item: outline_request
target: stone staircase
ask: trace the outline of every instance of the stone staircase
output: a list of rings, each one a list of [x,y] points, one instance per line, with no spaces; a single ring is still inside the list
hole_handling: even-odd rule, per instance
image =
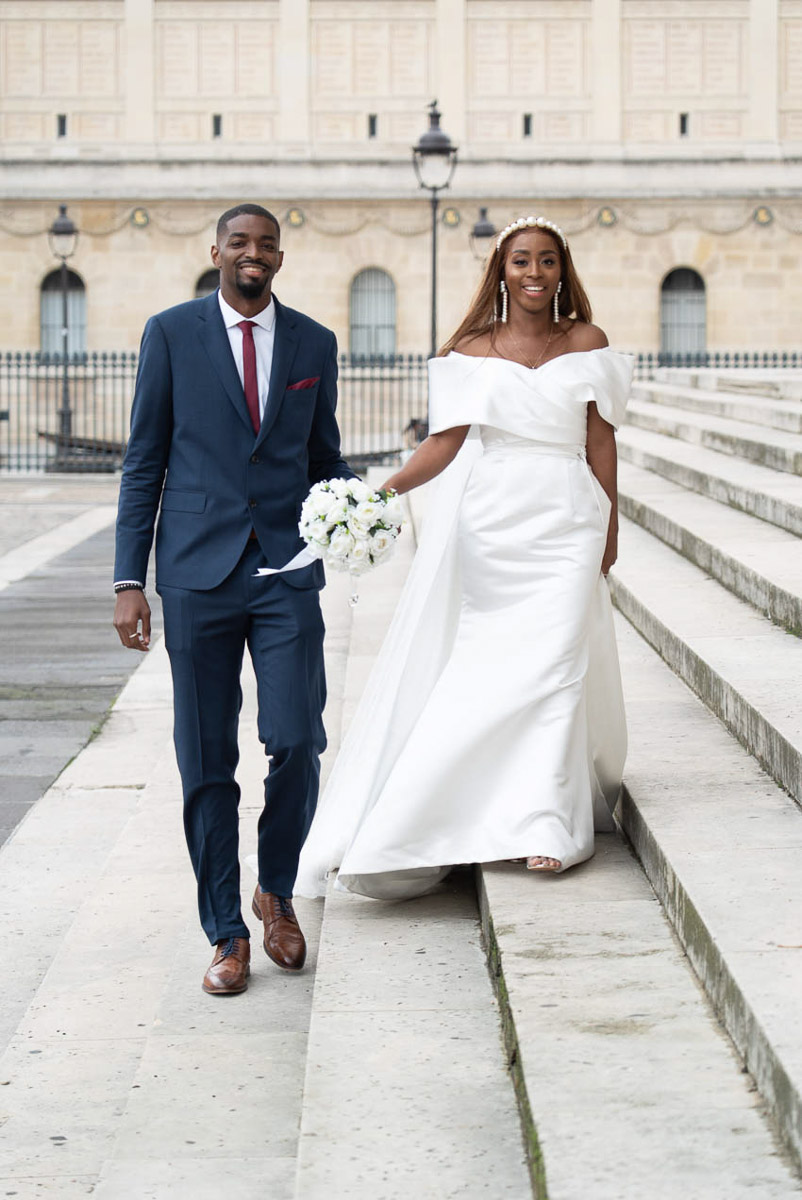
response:
[[[664,372],[665,378],[635,384],[628,425],[620,432],[621,558],[610,578],[614,599],[621,613],[659,657],[652,656],[622,623],[620,634],[632,747],[620,817],[624,828],[717,1013],[763,1097],[780,1136],[799,1164],[802,1158],[802,701],[802,546],[799,521],[802,486],[802,379],[698,372]],[[677,676],[702,704],[678,685]]]
[[[790,420],[797,382],[769,379],[751,388],[690,373],[635,386],[632,421],[620,432],[622,555],[612,578],[631,743],[618,834],[600,835],[595,858],[563,876],[535,878],[509,863],[456,872],[437,894],[400,906],[341,895],[297,905],[310,940],[310,968],[299,978],[281,977],[255,946],[252,985],[243,997],[211,1003],[198,986],[209,952],[196,928],[193,888],[181,835],[166,658],[158,645],[132,679],[101,732],[62,774],[0,853],[6,956],[13,967],[0,1016],[0,1191],[22,1197],[170,1200],[218,1195],[221,1177],[236,1200],[406,1200],[480,1200],[787,1200],[799,1196],[802,1149],[802,823],[800,617],[802,479],[788,470],[802,434],[773,422]],[[334,577],[326,591],[329,769],[396,602],[413,551],[410,537],[391,564],[360,582],[361,603],[350,609],[348,578]],[[246,684],[241,762],[243,839],[253,841],[264,760],[254,736],[254,687]],[[243,873],[245,911],[254,879]]]

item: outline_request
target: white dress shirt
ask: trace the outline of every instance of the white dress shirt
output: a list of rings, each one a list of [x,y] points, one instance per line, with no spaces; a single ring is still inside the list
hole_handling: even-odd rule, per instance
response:
[[[245,317],[228,304],[218,289],[218,301],[240,380],[244,388],[243,353],[243,341],[244,331],[237,327],[242,320],[250,320],[254,322],[253,335],[255,348],[257,373],[260,419],[264,416],[270,380],[273,354],[276,310],[272,296],[266,308],[256,315],[250,318]]]

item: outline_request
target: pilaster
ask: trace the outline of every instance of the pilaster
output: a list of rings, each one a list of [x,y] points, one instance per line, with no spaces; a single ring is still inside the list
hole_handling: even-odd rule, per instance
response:
[[[749,51],[749,76],[747,90],[750,98],[747,128],[747,139],[753,143],[777,143],[779,136],[779,0],[750,0],[748,37]]]
[[[442,116],[442,127],[457,146],[465,146],[467,133],[466,94],[466,71],[467,7],[466,0],[436,0],[436,96]]]
[[[155,139],[154,60],[155,47],[154,36],[154,0],[125,0],[124,15],[125,126],[125,140],[130,143],[153,143]]]
[[[622,138],[622,70],[621,51],[622,35],[621,0],[593,0],[591,28],[591,92],[593,100],[592,124],[593,140],[595,144],[619,144]]]
[[[277,71],[279,94],[279,140],[285,147],[296,146],[300,149],[306,149],[310,140],[310,60],[311,56],[309,0],[280,0]]]

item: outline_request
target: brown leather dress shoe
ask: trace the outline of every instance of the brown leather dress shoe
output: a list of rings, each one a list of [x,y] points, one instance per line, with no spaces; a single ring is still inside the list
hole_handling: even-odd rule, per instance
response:
[[[252,908],[256,916],[264,923],[264,938],[263,943],[266,954],[278,966],[289,971],[299,971],[303,968],[306,957],[306,943],[293,909],[291,898],[282,897],[268,892],[262,893],[258,885],[254,895]]]
[[[249,972],[250,946],[247,938],[233,937],[218,941],[214,958],[205,975],[202,986],[204,991],[210,994],[223,995],[237,994],[246,990]]]

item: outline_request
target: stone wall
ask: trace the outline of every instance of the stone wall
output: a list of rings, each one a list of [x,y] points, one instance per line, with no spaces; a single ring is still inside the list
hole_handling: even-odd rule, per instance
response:
[[[277,292],[332,326],[348,347],[348,285],[359,268],[378,265],[391,274],[397,286],[399,350],[428,348],[429,209],[412,173],[410,147],[426,127],[426,104],[437,95],[447,131],[459,146],[459,166],[443,203],[459,214],[460,224],[441,228],[440,332],[443,337],[459,318],[478,276],[467,237],[483,203],[498,228],[520,213],[544,212],[567,228],[600,321],[617,344],[652,350],[659,345],[659,289],[668,270],[693,266],[706,281],[710,348],[797,348],[796,311],[802,224],[802,143],[802,0],[258,0],[4,0],[0,16],[0,282],[15,299],[2,339],[9,349],[39,345],[39,284],[54,265],[44,233],[63,201],[82,231],[74,268],[86,282],[90,347],[132,348],[149,311],[188,298],[207,264],[215,216],[236,200],[255,199],[281,214],[298,207],[306,222],[283,233],[288,262]],[[131,224],[133,209],[145,209],[148,224]],[[615,214],[609,228],[598,224],[602,208]],[[752,216],[761,206],[770,211],[762,227]]]

